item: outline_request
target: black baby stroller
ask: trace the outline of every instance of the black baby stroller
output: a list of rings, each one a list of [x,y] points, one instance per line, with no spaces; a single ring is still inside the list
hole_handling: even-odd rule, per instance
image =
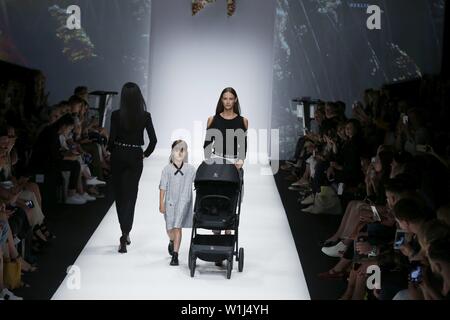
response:
[[[212,159],[202,163],[197,170],[195,181],[196,199],[195,198],[192,234],[189,255],[189,265],[191,277],[195,276],[196,260],[198,258],[204,261],[215,262],[220,262],[227,259],[227,278],[230,279],[233,266],[233,257],[236,256],[239,272],[243,272],[244,260],[244,249],[238,247],[238,233],[242,184],[237,168],[232,164],[225,164],[215,163]],[[234,233],[229,235],[213,234],[198,234],[198,229],[203,229],[215,231],[228,230],[234,231]]]

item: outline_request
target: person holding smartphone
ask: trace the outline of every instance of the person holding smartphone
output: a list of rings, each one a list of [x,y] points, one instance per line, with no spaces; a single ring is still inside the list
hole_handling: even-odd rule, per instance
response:
[[[8,218],[6,213],[4,204],[0,204],[0,300],[22,300],[22,298],[17,296],[12,292],[5,287],[4,278],[3,279],[4,272],[3,268],[4,264],[3,258],[4,252],[3,254],[3,249],[6,245],[8,237],[9,229],[8,221],[7,220]]]
[[[70,173],[67,196],[65,204],[82,205],[87,202],[83,188],[79,181],[81,181],[81,166],[73,152],[62,150],[60,135],[66,136],[74,129],[75,121],[70,114],[66,114],[53,124],[48,126],[40,133],[34,146],[30,162],[31,171],[37,174],[51,172],[56,170],[60,172],[65,171],[69,171]]]
[[[400,290],[394,298],[394,300],[405,300],[420,299],[421,294],[417,291],[417,286],[421,279],[423,272],[422,267],[419,267],[420,261],[425,260],[417,235],[428,219],[428,214],[424,202],[416,198],[405,198],[398,201],[393,208],[395,218],[400,228],[410,234],[411,240],[400,246],[399,249],[402,254],[407,257],[410,265],[410,284],[408,289]]]
[[[413,108],[408,110],[406,114],[401,117],[398,124],[396,145],[399,150],[403,150],[415,155],[417,154],[417,145],[427,145],[431,143],[431,137],[425,125],[424,118],[420,110],[416,108]]]

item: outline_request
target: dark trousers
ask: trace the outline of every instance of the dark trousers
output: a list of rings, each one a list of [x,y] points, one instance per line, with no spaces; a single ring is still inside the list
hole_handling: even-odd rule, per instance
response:
[[[103,173],[101,165],[100,156],[98,147],[97,143],[90,143],[88,144],[83,144],[82,146],[83,150],[87,152],[92,155],[92,164],[90,165],[89,166],[92,172],[93,176],[97,177],[101,180],[103,180]]]
[[[315,174],[312,183],[312,191],[315,193],[319,193],[321,190],[321,186],[324,186],[329,185],[328,180],[326,174],[326,172],[329,166],[329,162],[327,161],[323,161],[319,160],[316,164],[315,169]]]
[[[143,170],[143,151],[139,148],[131,148],[116,146],[113,151],[111,157],[111,162],[112,182],[114,193],[119,222],[123,234],[129,234],[132,228],[139,181]]]
[[[297,142],[293,160],[298,161],[300,159],[301,155],[302,152],[306,141],[304,136],[301,136],[298,140]]]
[[[80,176],[81,172],[81,166],[79,162],[75,160],[63,160],[59,162],[58,161],[57,168],[59,171],[68,171],[70,172],[70,176],[69,180],[68,189],[71,190],[77,189],[78,184],[78,180]]]

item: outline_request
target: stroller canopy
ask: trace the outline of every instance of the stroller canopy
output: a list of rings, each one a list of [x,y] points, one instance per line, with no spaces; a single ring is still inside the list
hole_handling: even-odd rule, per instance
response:
[[[234,164],[222,163],[217,163],[212,160],[207,160],[202,163],[198,168],[196,174],[195,180],[195,184],[207,182],[217,182],[234,183],[239,185],[240,179],[238,170]]]

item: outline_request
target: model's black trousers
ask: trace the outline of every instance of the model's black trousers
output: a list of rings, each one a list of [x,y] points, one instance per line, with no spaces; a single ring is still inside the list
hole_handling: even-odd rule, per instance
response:
[[[143,168],[143,153],[142,149],[138,148],[116,146],[112,152],[111,157],[111,162],[112,182],[116,205],[117,212],[122,234],[129,234],[132,228],[134,217],[135,206],[138,192],[138,187]]]

